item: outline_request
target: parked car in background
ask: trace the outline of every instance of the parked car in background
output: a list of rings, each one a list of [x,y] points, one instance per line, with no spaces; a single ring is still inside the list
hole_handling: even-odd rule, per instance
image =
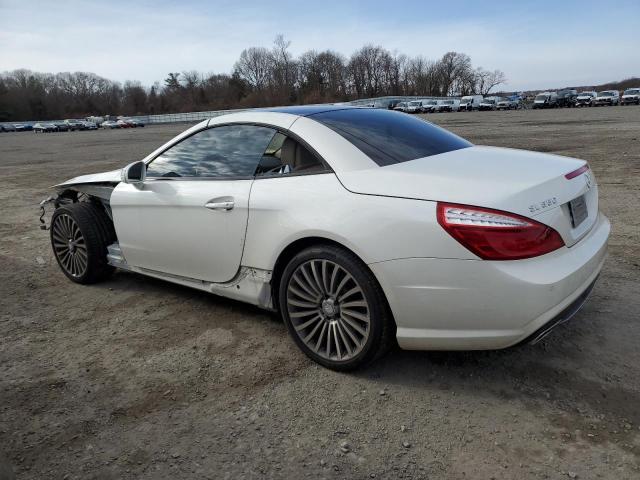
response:
[[[121,128],[119,124],[115,121],[107,120],[101,123],[101,127],[105,129],[112,129]]]
[[[396,111],[406,112],[408,107],[408,103],[406,102],[398,102],[394,108],[392,109]]]
[[[590,107],[594,105],[595,98],[597,97],[597,92],[593,91],[584,91],[577,94],[575,106],[580,107],[586,106]]]
[[[135,127],[144,127],[145,125],[142,121],[135,119],[128,119],[128,122],[132,124]],[[374,107],[369,107],[372,108],[376,108]]]
[[[460,103],[460,100],[454,99],[447,99],[445,100],[441,100],[434,108],[434,112],[451,112],[458,111]]]
[[[618,90],[607,90],[605,91],[598,92],[597,96],[594,103],[597,106],[609,106],[618,105],[620,98]]]
[[[624,91],[620,101],[620,105],[628,105],[633,104],[640,105],[640,88],[629,88]]]
[[[90,116],[85,118],[86,121],[94,123],[98,126],[99,126],[106,120],[104,117],[100,116]]]
[[[498,110],[515,110],[519,108],[519,103],[517,100],[507,99],[503,99],[497,103],[496,108]]]
[[[84,122],[80,120],[72,119],[66,119],[64,122],[68,127],[70,131],[80,130],[84,130]]]
[[[483,95],[470,95],[468,96],[463,96],[460,101],[459,107],[459,111],[467,111],[478,110],[480,105],[483,100]]]
[[[532,106],[533,109],[554,108],[558,107],[557,100],[557,92],[542,92],[536,95]]]
[[[557,92],[557,102],[559,107],[574,107],[576,102],[577,96],[578,95],[577,90],[573,89],[564,89]]]
[[[16,130],[16,128],[14,124],[2,124],[0,127],[1,127],[1,131],[6,132],[15,132]]]
[[[382,103],[380,108],[385,108],[391,110],[392,110],[396,107],[399,102],[400,104],[400,100],[390,100],[385,103]]]
[[[422,111],[422,101],[418,100],[416,101],[412,101],[408,102],[406,109],[407,114],[408,113],[421,113]]]
[[[33,125],[33,131],[36,133],[45,133],[54,132],[58,131],[58,127],[54,124],[52,123],[40,122]]]
[[[133,125],[126,120],[121,119],[116,122],[120,128],[133,128]]]
[[[437,100],[427,100],[422,102],[422,112],[425,113],[432,113],[436,110],[434,109],[439,105],[439,101]]]
[[[488,97],[483,99],[479,106],[478,110],[482,111],[495,110],[496,110],[498,101],[502,100],[495,97]]]
[[[89,121],[83,121],[83,130],[97,130],[98,127],[96,123]]]
[[[57,131],[65,131],[63,132],[71,131],[71,129],[69,125],[67,123],[63,122],[53,122],[53,124],[57,127]]]

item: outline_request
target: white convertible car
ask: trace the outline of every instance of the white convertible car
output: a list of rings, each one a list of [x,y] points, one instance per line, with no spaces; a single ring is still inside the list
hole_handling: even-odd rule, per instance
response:
[[[381,355],[395,340],[403,349],[498,349],[542,338],[551,328],[572,316],[583,305],[604,263],[611,224],[599,210],[596,182],[586,161],[539,153],[475,145],[424,120],[398,112],[343,106],[311,106],[248,111],[221,116],[197,124],[142,159],[121,170],[78,177],[56,186],[57,194],[50,227],[53,252],[64,274],[75,283],[90,283],[104,279],[117,267],[279,311],[297,345],[313,360],[333,369],[353,369]]]

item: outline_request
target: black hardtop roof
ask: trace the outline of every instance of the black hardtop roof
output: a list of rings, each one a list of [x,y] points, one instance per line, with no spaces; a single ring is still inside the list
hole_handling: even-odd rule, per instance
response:
[[[354,109],[359,107],[348,105],[303,105],[301,106],[292,106],[278,107],[259,109],[263,111],[272,112],[287,113],[300,116],[307,116],[330,111]]]

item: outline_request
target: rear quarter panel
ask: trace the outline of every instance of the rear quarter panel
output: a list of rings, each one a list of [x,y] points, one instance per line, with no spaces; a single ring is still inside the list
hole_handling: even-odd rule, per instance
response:
[[[321,237],[338,242],[354,252],[367,264],[399,258],[426,257],[476,259],[477,257],[460,245],[441,228],[436,219],[436,202],[357,194],[346,191],[334,173],[325,174],[255,179],[250,198],[248,227],[242,264],[251,267],[272,270],[279,255],[287,246],[299,239],[311,237]]]

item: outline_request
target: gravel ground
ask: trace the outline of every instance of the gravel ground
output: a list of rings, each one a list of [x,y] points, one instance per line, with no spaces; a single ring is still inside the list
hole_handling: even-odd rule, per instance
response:
[[[304,357],[289,339],[284,325],[275,317],[250,306],[129,273],[118,273],[107,283],[80,287],[64,278],[51,254],[47,234],[37,228],[37,202],[48,195],[48,186],[76,175],[117,168],[141,157],[185,128],[183,124],[140,129],[50,134],[10,133],[0,135],[0,331],[0,478],[10,465],[18,478],[101,479],[218,478],[428,478],[432,479],[595,478],[636,479],[640,477],[640,224],[640,107],[611,107],[598,109],[438,114],[428,118],[478,143],[551,152],[588,159],[600,185],[601,207],[613,223],[609,259],[588,304],[571,322],[560,327],[541,344],[496,352],[440,353],[395,351],[365,370],[344,375],[317,367]]]

